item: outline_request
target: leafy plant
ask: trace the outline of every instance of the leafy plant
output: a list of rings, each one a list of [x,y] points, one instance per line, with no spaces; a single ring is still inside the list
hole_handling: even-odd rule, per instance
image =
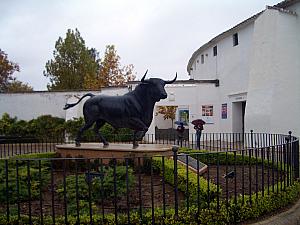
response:
[[[13,75],[16,72],[20,71],[20,68],[18,64],[13,62],[8,59],[8,55],[3,51],[0,48],[0,93],[3,92],[7,92],[26,91],[31,91],[34,89],[27,84],[17,80]]]
[[[191,204],[198,204],[198,187],[199,187],[199,201],[202,207],[206,206],[208,198],[211,203],[216,199],[217,195],[220,195],[221,191],[221,188],[219,188],[219,193],[216,185],[210,181],[209,181],[202,177],[199,177],[199,181],[200,185],[198,186],[198,181],[197,174],[191,171],[188,171],[188,181],[186,175],[186,167],[180,164],[177,164],[177,181],[178,189],[186,193],[186,183],[189,182],[189,186],[188,193]],[[165,181],[173,185],[174,185],[174,161],[170,159],[165,159],[164,165],[165,171]],[[162,168],[162,157],[154,157],[153,160],[153,164],[156,171],[159,170],[162,172],[161,168]],[[208,187],[209,184],[209,189]]]
[[[15,203],[18,201],[26,201],[29,197],[29,193],[28,188],[30,188],[30,196],[32,200],[39,198],[40,188],[44,188],[50,180],[50,176],[49,172],[50,168],[50,160],[40,160],[40,165],[38,160],[31,161],[30,158],[41,158],[54,157],[56,153],[45,153],[43,154],[31,154],[23,156],[13,157],[8,160],[0,160],[0,202],[6,202],[8,198],[9,203]],[[18,167],[18,175],[16,169]]]
[[[133,186],[134,182],[134,177],[132,168],[128,168],[128,173],[126,174],[126,166],[117,166],[116,169],[115,178],[114,177],[114,169],[110,167],[104,169],[103,174],[97,173],[100,175],[96,177],[89,177],[88,173],[78,175],[76,179],[76,175],[69,175],[66,179],[66,194],[64,190],[63,182],[59,184],[57,191],[62,199],[65,193],[68,201],[68,208],[70,213],[72,214],[76,212],[76,198],[83,204],[88,204],[89,194],[89,185],[91,192],[90,201],[94,204],[101,202],[102,199],[110,199],[114,198],[114,178],[116,181],[116,197],[119,198],[126,194],[126,177],[128,174],[128,183],[130,190]]]
[[[50,115],[43,115],[29,121],[22,120],[18,120],[16,117],[12,118],[5,112],[0,120],[0,135],[18,137],[30,137],[32,141],[55,141],[60,140],[65,138],[65,134],[69,139],[74,140],[79,130],[84,124],[84,119],[81,117],[77,119],[66,121],[62,118],[54,117]],[[100,130],[103,135],[109,142],[123,141],[132,141],[132,132],[130,129],[124,128],[116,130],[110,124],[105,124]],[[93,129],[88,129],[90,130],[85,131],[82,137],[82,141],[97,141]]]
[[[162,208],[155,208],[153,215],[151,210],[144,211],[143,218],[140,218],[138,211],[130,211],[130,225],[152,224],[152,218],[154,218],[154,224],[177,225],[184,225],[182,224],[193,225],[199,224],[208,225],[220,225],[233,224],[248,221],[246,220],[257,218],[268,213],[271,213],[280,208],[294,202],[299,197],[300,189],[300,183],[296,182],[293,186],[287,187],[286,191],[278,194],[275,192],[264,196],[260,195],[258,201],[254,201],[250,203],[249,198],[246,197],[244,203],[239,198],[236,205],[233,201],[229,201],[228,204],[222,201],[219,210],[214,206],[207,208],[199,208],[196,206],[191,206],[189,210],[183,209],[179,209],[177,218],[175,215],[175,210],[171,208],[165,210],[165,217]],[[119,213],[116,221],[114,214],[105,214],[103,218],[101,214],[93,214],[92,223],[96,225],[99,224],[113,225],[117,223],[121,225],[128,224],[128,219],[126,214]],[[29,217],[23,214],[18,222],[18,216],[10,216],[9,221],[7,219],[7,215],[0,215],[0,224],[5,224],[9,225],[18,224],[29,224]],[[91,224],[89,213],[88,212],[80,215],[80,224]],[[73,225],[78,224],[76,215],[68,215],[68,224]],[[57,215],[55,219],[57,224],[65,224],[65,217]],[[44,224],[48,225],[52,224],[52,216],[44,216]],[[32,216],[31,220],[34,225],[40,224],[40,218],[38,217]],[[85,207],[87,205],[80,205]]]
[[[115,141],[128,141],[132,139],[132,132],[130,129],[124,128],[116,130],[110,125],[106,123],[100,130],[101,134],[110,142]],[[80,118],[76,118],[73,120],[69,120],[65,122],[65,128],[67,136],[71,139],[75,139],[76,136],[79,130],[84,124],[84,120],[81,116]],[[83,141],[89,141],[94,140],[92,141],[97,141],[93,130],[89,129],[83,133],[82,138]]]
[[[173,122],[175,118],[176,114],[176,109],[177,111],[178,106],[158,106],[157,110],[156,115],[161,114],[163,115],[164,120],[171,119],[171,126],[173,129],[174,124]]]

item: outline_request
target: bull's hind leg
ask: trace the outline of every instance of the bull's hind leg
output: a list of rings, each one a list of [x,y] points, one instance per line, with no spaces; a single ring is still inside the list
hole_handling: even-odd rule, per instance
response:
[[[75,144],[78,148],[81,144],[80,145],[81,137],[84,131],[88,129],[92,126],[94,122],[88,122],[88,123],[86,122],[84,126],[80,128],[80,129],[75,140]]]
[[[109,145],[109,144],[99,131],[99,130],[105,123],[105,121],[101,120],[97,120],[95,125],[94,127],[94,131],[96,135],[96,137],[100,139],[100,140],[104,145],[104,147],[108,147]]]

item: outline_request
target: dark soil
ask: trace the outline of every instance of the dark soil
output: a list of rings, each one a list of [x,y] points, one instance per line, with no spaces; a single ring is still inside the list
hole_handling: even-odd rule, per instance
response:
[[[127,203],[127,196],[126,194],[120,198],[118,198],[116,206],[118,213],[127,211],[127,204],[130,209],[134,209],[139,210],[140,206],[144,210],[152,208],[152,203],[154,207],[163,207],[163,187],[162,180],[161,176],[154,174],[152,178],[152,188],[153,194],[151,194],[151,175],[141,174],[141,190],[139,187],[139,177],[137,173],[136,175],[134,187],[129,193],[129,200]],[[63,172],[57,172],[53,174],[55,178],[53,188],[54,192],[51,191],[52,189],[51,185],[49,184],[43,193],[42,200],[42,210],[44,215],[53,215],[53,201],[54,203],[54,215],[64,215],[65,213],[64,201],[58,195],[55,191],[57,188],[57,184],[62,183],[63,177]],[[41,212],[40,209],[40,200],[35,200],[33,201],[20,203],[20,214],[29,214],[29,210],[31,210],[31,215],[39,216]],[[102,213],[102,209],[106,213],[115,213],[115,208],[114,199],[109,200],[105,200],[103,206],[100,204],[102,203],[96,204],[97,208],[97,213]],[[174,192],[174,187],[166,183],[165,186],[165,203],[166,207],[174,205],[174,201],[175,197]],[[184,199],[184,194],[179,191],[178,195],[179,205]],[[6,212],[6,205],[0,204],[0,212]],[[18,204],[14,204],[14,206],[10,204],[10,212],[13,207],[16,208]],[[140,194],[141,196],[141,202],[140,199]]]
[[[285,175],[281,172],[277,170],[268,168],[264,168],[260,165],[256,166],[244,166],[240,165],[234,166],[220,166],[218,171],[217,166],[213,165],[212,166],[208,166],[208,170],[204,175],[205,178],[211,180],[215,184],[219,183],[222,190],[222,197],[226,198],[228,196],[229,198],[235,195],[243,194],[247,195],[252,194],[252,195],[259,191],[265,190],[267,187],[267,191],[272,191],[271,187],[279,181],[283,180]],[[235,174],[231,177],[225,178],[225,175],[231,173]]]
[[[283,179],[285,175],[279,171],[260,167],[262,166],[243,166],[239,165],[235,166],[228,166],[220,165],[218,170],[216,166],[213,165],[208,167],[207,171],[203,176],[216,184],[219,183],[222,190],[222,198],[229,198],[235,195],[243,194],[248,195],[251,193],[255,198],[255,192],[260,191],[264,189],[268,191],[267,187],[270,186],[269,192],[271,190],[272,185]],[[136,175],[134,188],[129,192],[129,199],[128,203],[126,194],[117,200],[116,208],[118,212],[126,212],[129,204],[129,208],[139,210],[140,206],[145,210],[150,208],[163,206],[163,188],[161,176],[154,174],[152,178],[153,190],[151,187],[151,175],[141,174],[141,190],[139,187],[139,177],[137,173]],[[65,211],[64,203],[63,199],[59,198],[58,194],[54,191],[52,196],[51,187],[50,183],[44,190],[42,198],[42,210],[45,215],[52,215],[53,211],[53,201],[54,203],[54,211],[55,215],[64,215]],[[32,215],[40,215],[40,200],[35,200],[33,201],[20,203],[21,214],[29,214],[30,209]],[[109,200],[105,200],[102,207],[101,203],[97,204],[97,213],[102,213],[102,209],[106,213],[115,213],[115,208],[114,199]],[[168,184],[165,184],[165,201],[166,207],[170,206],[174,206],[174,187]],[[54,173],[54,182],[53,189],[57,190],[57,184],[61,183],[63,179],[63,173],[58,171]],[[179,204],[183,205],[184,203],[185,197],[183,192],[178,192]],[[5,203],[0,205],[0,213],[6,213],[6,207]],[[231,178],[224,178],[224,175],[233,171],[235,175]],[[16,211],[17,204],[13,205],[10,205],[11,211],[14,206]],[[140,194],[142,200],[140,202]],[[150,193],[152,189],[153,194]]]

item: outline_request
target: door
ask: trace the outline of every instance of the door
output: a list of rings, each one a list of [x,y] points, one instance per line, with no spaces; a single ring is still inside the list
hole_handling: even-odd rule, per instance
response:
[[[233,102],[232,105],[232,132],[235,133],[244,133],[245,115],[246,101],[243,101],[239,102]]]

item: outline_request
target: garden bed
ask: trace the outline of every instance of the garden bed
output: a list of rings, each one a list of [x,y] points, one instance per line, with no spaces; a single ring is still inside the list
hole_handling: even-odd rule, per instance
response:
[[[216,185],[218,183],[222,192],[222,197],[224,198],[228,197],[229,198],[233,197],[236,192],[236,195],[248,195],[251,193],[253,196],[257,192],[264,190],[269,186],[270,191],[272,188],[271,186],[276,184],[284,179],[285,173],[274,169],[273,170],[269,168],[262,168],[261,166],[257,167],[256,165],[247,166],[243,165],[229,166],[223,165],[219,165],[219,170],[217,165],[211,165],[208,167],[209,175],[209,179],[213,181]],[[235,173],[233,177],[225,178],[225,175],[231,173],[231,172]],[[208,177],[208,172],[202,175],[207,179]],[[219,179],[217,178],[219,172]],[[249,175],[251,170],[251,176]]]
[[[141,188],[142,206],[143,210],[147,210],[151,209],[152,205],[151,186],[151,176],[143,173],[141,175]],[[65,211],[63,198],[58,195],[57,191],[58,187],[63,181],[63,172],[55,172],[54,175],[55,179],[53,184],[54,188],[54,209],[55,215],[64,215]],[[163,207],[163,189],[162,177],[157,174],[153,174],[152,178],[153,184],[153,203],[154,207]],[[139,174],[135,174],[135,179],[133,188],[129,191],[129,202],[130,210],[139,210],[140,206],[140,202],[139,193],[140,193],[138,180],[139,178]],[[51,184],[48,184],[44,189],[42,195],[42,210],[44,215],[52,215],[52,199]],[[105,199],[103,207],[100,202],[94,205],[93,209],[93,213],[101,214],[103,209],[105,214],[108,213],[115,213],[114,199]],[[165,186],[165,205],[168,209],[168,207],[174,207],[174,187],[166,183]],[[118,213],[125,213],[127,210],[127,198],[126,194],[121,197],[117,199],[117,209]],[[41,211],[40,210],[40,200],[34,200],[30,202],[31,206],[31,214],[34,216],[39,216]],[[25,201],[20,203],[20,214],[29,215],[29,201]],[[17,210],[17,204],[10,204],[10,210],[12,214],[16,214]],[[0,210],[1,214],[6,214],[6,204],[2,202],[0,205]],[[184,193],[178,191],[178,197],[180,204],[183,204],[184,198]],[[88,213],[89,209],[88,208],[83,212]],[[71,207],[68,204],[67,207]]]

